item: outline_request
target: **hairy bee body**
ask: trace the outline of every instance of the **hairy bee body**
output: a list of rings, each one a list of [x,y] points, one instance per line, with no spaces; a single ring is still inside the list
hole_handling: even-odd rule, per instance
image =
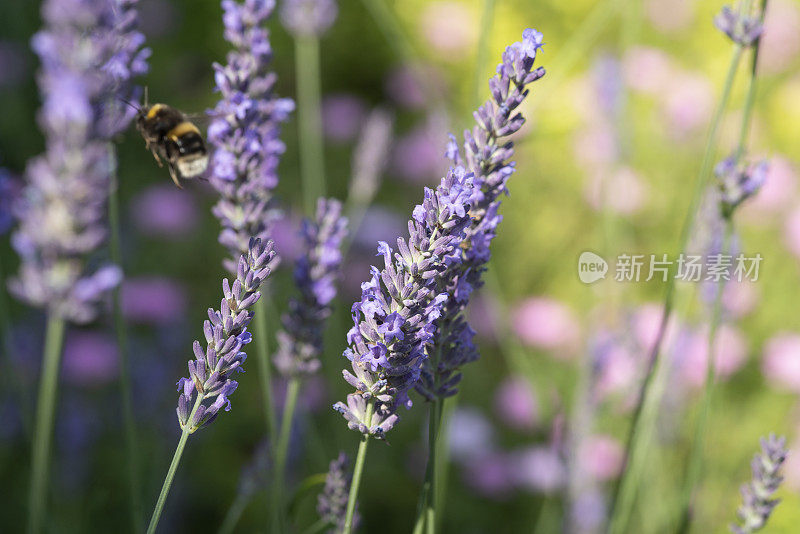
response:
[[[181,187],[179,179],[183,178],[188,179],[197,177],[205,172],[208,162],[208,155],[203,138],[199,130],[181,111],[164,104],[154,104],[150,106],[146,105],[139,109],[137,119],[137,128],[145,140],[146,146],[152,153],[159,165],[162,165],[162,158],[166,160],[172,179],[177,186]]]

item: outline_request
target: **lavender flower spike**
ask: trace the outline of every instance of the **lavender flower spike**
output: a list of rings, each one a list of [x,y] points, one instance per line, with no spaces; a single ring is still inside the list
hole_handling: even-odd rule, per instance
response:
[[[229,250],[230,256],[224,263],[228,271],[235,272],[236,258],[247,252],[250,236],[265,240],[269,238],[271,224],[279,214],[273,199],[273,190],[278,183],[277,168],[285,147],[279,138],[280,127],[294,108],[293,100],[278,98],[273,91],[277,76],[268,70],[272,55],[268,32],[262,27],[274,9],[274,0],[247,0],[242,4],[229,0],[222,0],[225,39],[235,47],[228,55],[226,65],[214,64],[216,87],[223,97],[209,113],[213,118],[208,131],[208,139],[214,150],[211,159],[210,182],[221,197],[212,210],[223,226],[218,241]]]
[[[379,242],[378,255],[383,257],[384,269],[372,268],[372,279],[362,284],[362,299],[351,307],[354,324],[347,336],[350,346],[343,354],[351,362],[352,372],[344,371],[344,378],[357,391],[347,396],[347,404],[340,402],[333,406],[348,420],[348,427],[366,435],[382,439],[398,420],[397,406],[412,407],[407,393],[418,381],[422,364],[428,357],[427,347],[433,342],[437,320],[441,317],[443,304],[448,300],[448,294],[438,290],[449,276],[453,266],[460,260],[460,247],[465,237],[465,230],[470,222],[470,200],[474,194],[472,176],[459,167],[450,170],[436,190],[426,189],[424,201],[413,210],[413,218],[409,222],[409,239],[397,238],[397,254],[384,242]]]
[[[317,511],[321,519],[325,520],[334,528],[328,531],[331,533],[343,531],[350,487],[352,478],[349,472],[349,460],[345,452],[340,452],[338,458],[331,461],[325,481],[325,487],[318,497]],[[353,523],[353,528],[357,528],[360,518],[356,510]]]
[[[47,0],[41,9],[46,28],[33,36],[32,45],[43,64],[37,81],[44,101],[38,120],[46,139],[46,152],[30,161],[26,171],[27,184],[15,212],[20,224],[11,241],[21,260],[20,273],[8,284],[14,295],[32,305],[47,308],[50,314],[76,322],[88,322],[96,316],[98,305],[106,291],[120,283],[121,271],[116,265],[102,265],[93,270],[88,267],[86,258],[104,243],[107,233],[104,223],[107,194],[115,164],[106,145],[111,137],[127,127],[134,112],[119,102],[119,98],[131,98],[131,79],[146,72],[149,50],[141,48],[145,38],[135,30],[136,18],[133,0],[85,0],[81,1]]]
[[[762,13],[757,16],[753,16],[749,13],[744,13],[741,4],[735,12],[729,5],[725,5],[715,17],[713,22],[716,27],[730,38],[734,42],[743,47],[748,47],[753,45],[760,37],[763,32],[763,28]]]
[[[254,238],[250,241],[248,253],[240,257],[235,280],[231,286],[226,278],[222,284],[224,297],[218,310],[208,309],[209,320],[204,321],[203,329],[206,343],[205,350],[198,340],[193,343],[194,360],[188,362],[189,378],[181,378],[177,384],[179,393],[177,412],[179,423],[182,429],[191,433],[213,422],[221,408],[230,409],[229,396],[236,390],[238,383],[230,378],[234,372],[241,372],[246,355],[242,348],[252,340],[247,328],[254,313],[250,310],[260,297],[259,287],[270,274],[269,265],[274,256],[272,240],[263,245],[260,239]],[[205,400],[214,398],[213,402],[204,404]]]
[[[427,360],[423,366],[421,379],[417,385],[417,391],[429,400],[454,395],[461,377],[459,368],[479,357],[472,341],[474,334],[463,314],[473,290],[482,285],[481,277],[491,256],[489,247],[503,216],[498,214],[502,194],[507,192],[507,181],[514,171],[515,165],[510,159],[514,156],[513,143],[502,139],[520,130],[525,120],[520,113],[512,114],[528,95],[527,85],[541,78],[545,72],[542,67],[534,68],[537,52],[543,45],[541,32],[528,28],[523,33],[523,39],[506,48],[496,74],[489,82],[492,98],[473,113],[477,124],[471,131],[465,131],[463,149],[467,170],[474,175],[474,189],[470,210],[471,222],[466,231],[467,237],[457,252],[458,258],[452,261],[449,276],[443,279],[446,284],[441,290],[447,297],[435,342],[436,346],[431,352],[440,356],[435,360]],[[456,165],[462,162],[462,152],[452,134],[445,153]]]
[[[771,498],[784,478],[778,474],[780,469],[787,456],[784,437],[778,438],[771,433],[768,438],[761,438],[761,453],[754,456],[752,463],[752,480],[741,488],[743,503],[739,509],[737,515],[742,524],[732,524],[730,528],[734,534],[750,534],[764,527],[779,500]]]
[[[347,230],[347,219],[341,215],[342,205],[337,200],[320,198],[318,202],[315,221],[304,220],[302,227],[304,254],[298,261],[294,273],[294,280],[301,294],[300,299],[292,299],[289,304],[289,312],[282,317],[283,330],[277,333],[279,348],[275,356],[275,365],[284,376],[292,376],[315,373],[320,367],[319,357],[322,351],[323,325],[330,313],[330,305],[336,294],[335,282],[339,274],[342,258],[341,246]]]
[[[289,32],[296,36],[322,36],[334,23],[338,13],[338,7],[335,0],[284,0],[280,14],[282,23]]]

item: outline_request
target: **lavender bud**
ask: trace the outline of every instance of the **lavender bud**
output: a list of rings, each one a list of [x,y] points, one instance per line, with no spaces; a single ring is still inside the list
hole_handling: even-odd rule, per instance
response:
[[[744,201],[758,192],[766,180],[769,166],[765,160],[757,163],[748,165],[737,155],[733,154],[716,165],[714,172],[717,179],[717,183],[720,193],[720,204],[724,217],[730,217],[738,206]]]
[[[325,321],[331,313],[331,303],[336,294],[335,282],[339,275],[342,258],[341,246],[346,233],[347,219],[341,215],[342,204],[336,200],[320,198],[318,202],[315,221],[303,220],[302,233],[304,252],[297,262],[294,273],[295,283],[300,292],[300,298],[290,300],[289,312],[282,317],[283,330],[277,333],[279,349],[275,356],[275,365],[283,375],[314,374],[320,367],[319,357],[322,352],[323,330]]]
[[[334,23],[338,13],[338,7],[335,0],[284,0],[280,14],[282,23],[287,30],[295,36],[322,36]]]
[[[228,55],[226,65],[214,64],[216,88],[222,96],[214,109],[208,112],[212,119],[208,132],[209,144],[215,148],[211,158],[209,181],[221,197],[211,210],[223,226],[218,241],[229,250],[230,257],[223,262],[230,272],[236,272],[236,258],[247,253],[250,237],[256,237],[264,241],[270,238],[272,225],[280,213],[273,199],[273,191],[278,182],[277,167],[285,148],[279,137],[281,124],[295,108],[292,100],[279,98],[275,95],[274,88],[277,77],[268,69],[272,58],[272,51],[267,30],[262,27],[274,9],[274,0],[248,0],[241,4],[231,0],[222,0],[225,39],[235,47]],[[271,267],[277,267],[277,255]]]
[[[338,458],[331,461],[325,481],[325,487],[318,497],[317,511],[321,519],[326,520],[330,525],[336,527],[328,531],[332,533],[343,531],[352,476],[349,471],[349,459],[345,453],[340,452]],[[353,530],[357,529],[360,519],[357,507],[353,520]]]
[[[193,348],[195,359],[188,362],[189,378],[181,378],[177,385],[179,393],[177,411],[180,428],[192,433],[214,421],[220,409],[230,410],[229,396],[237,389],[238,383],[230,378],[234,372],[244,371],[241,367],[247,356],[241,349],[252,340],[247,328],[254,314],[250,308],[261,294],[257,290],[269,274],[269,265],[274,256],[272,240],[263,245],[260,239],[254,238],[249,243],[248,252],[240,258],[239,274],[232,290],[227,279],[223,280],[223,297],[219,310],[209,309],[209,320],[204,322],[203,328],[207,345],[204,352],[199,341],[194,341]],[[241,280],[253,280],[247,284]],[[211,403],[201,404],[212,399]]]
[[[783,480],[783,477],[779,475],[779,471],[788,453],[785,446],[786,441],[784,437],[777,438],[773,433],[767,438],[760,439],[761,453],[754,456],[752,463],[752,480],[741,487],[742,504],[737,513],[741,525],[734,523],[730,527],[734,534],[749,534],[763,528],[766,524],[772,512],[780,500],[771,498]]]
[[[46,139],[46,152],[30,161],[26,171],[27,184],[14,212],[20,223],[11,243],[21,258],[20,273],[8,283],[12,293],[28,304],[46,308],[50,313],[75,322],[89,322],[96,316],[98,307],[107,291],[120,283],[121,271],[115,266],[103,265],[93,270],[88,265],[88,257],[100,248],[106,238],[105,218],[107,193],[116,166],[115,155],[108,145],[110,138],[127,127],[135,111],[121,103],[121,99],[133,99],[132,78],[146,72],[149,50],[142,47],[145,37],[135,29],[137,21],[134,0],[98,2],[69,2],[65,0],[47,0],[41,9],[45,28],[33,37],[32,46],[43,64],[37,79],[43,103],[38,120]]]
[[[723,32],[734,42],[744,47],[752,46],[760,37],[763,32],[763,25],[762,14],[752,17],[749,13],[745,13],[741,4],[735,12],[729,5],[725,5],[715,17],[713,22],[716,28]]]

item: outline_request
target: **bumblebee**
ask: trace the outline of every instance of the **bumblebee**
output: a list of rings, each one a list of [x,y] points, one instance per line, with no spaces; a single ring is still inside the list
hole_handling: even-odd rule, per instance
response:
[[[145,104],[138,108],[136,124],[138,129],[146,143],[146,148],[150,150],[159,166],[163,166],[162,159],[166,160],[172,180],[181,189],[180,179],[196,178],[205,172],[208,162],[208,153],[202,136],[198,127],[189,120],[184,113],[170,106],[160,103],[149,105],[145,96]]]

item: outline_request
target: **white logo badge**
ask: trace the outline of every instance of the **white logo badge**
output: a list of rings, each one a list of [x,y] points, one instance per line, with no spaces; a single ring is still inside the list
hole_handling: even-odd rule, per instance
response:
[[[589,251],[585,251],[580,256],[578,260],[578,276],[582,283],[589,284],[593,283],[600,279],[603,279],[608,271],[608,264],[601,256]]]

